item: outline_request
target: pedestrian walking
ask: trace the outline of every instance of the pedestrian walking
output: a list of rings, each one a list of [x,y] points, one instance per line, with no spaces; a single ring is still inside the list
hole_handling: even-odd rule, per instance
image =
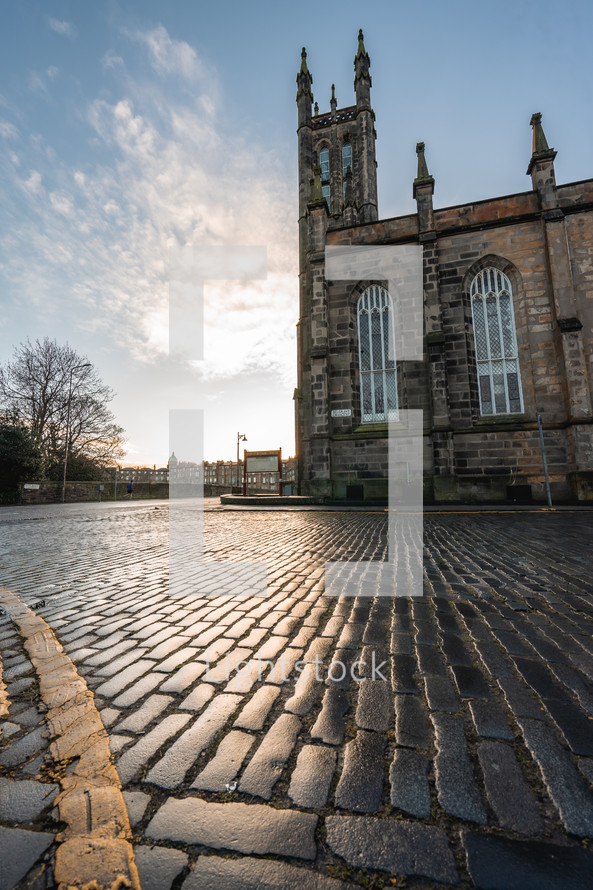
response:
[[[130,479],[127,486],[127,491],[130,498],[134,497],[133,496],[133,483]]]

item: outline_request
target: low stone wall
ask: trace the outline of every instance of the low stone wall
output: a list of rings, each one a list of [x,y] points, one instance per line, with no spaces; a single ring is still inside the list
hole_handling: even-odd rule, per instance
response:
[[[113,482],[98,483],[99,482],[66,482],[65,501],[69,502],[114,501],[114,486]],[[62,483],[56,482],[42,481],[34,484],[40,485],[38,489],[26,489],[21,486],[20,503],[29,504],[57,503],[61,501],[62,489]],[[133,499],[157,499],[168,498],[168,483],[134,483]],[[117,486],[117,501],[130,499],[127,493],[127,483],[121,481]],[[103,485],[103,491],[99,490],[99,485]]]
[[[123,480],[117,483],[117,497],[114,499],[114,482],[101,483],[93,482],[67,482],[65,496],[65,502],[88,502],[111,501],[115,499],[122,501],[131,499],[127,492],[127,481]],[[26,489],[21,485],[19,504],[36,504],[57,503],[61,502],[62,482],[41,481],[32,483],[40,486],[36,489]],[[153,499],[167,499],[169,495],[169,484],[165,482],[154,483],[148,482],[134,482],[132,500]],[[228,485],[205,484],[204,489],[204,497],[218,497],[224,494],[230,494]],[[237,486],[233,486],[233,494],[237,495],[241,494],[241,489]],[[98,489],[102,483],[103,491]]]

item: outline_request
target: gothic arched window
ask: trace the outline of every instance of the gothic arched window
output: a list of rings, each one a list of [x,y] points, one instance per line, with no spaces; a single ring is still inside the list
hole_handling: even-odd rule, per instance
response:
[[[519,413],[523,411],[521,384],[511,286],[509,279],[499,270],[489,267],[479,272],[472,281],[470,290],[481,415]]]
[[[393,308],[391,297],[384,287],[373,285],[365,290],[358,300],[357,310],[362,423],[376,423],[398,419],[398,399],[394,343]]]
[[[349,166],[352,172],[352,145],[349,143],[345,143],[342,148],[342,166],[343,188],[343,195],[345,198],[346,186],[346,174]]]
[[[330,168],[329,149],[326,147],[321,150],[319,157],[320,161],[321,175],[322,193],[329,207],[330,201]]]

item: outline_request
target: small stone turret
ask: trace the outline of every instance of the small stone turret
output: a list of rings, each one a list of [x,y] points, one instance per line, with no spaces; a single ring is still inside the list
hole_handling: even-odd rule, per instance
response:
[[[304,46],[301,53],[301,66],[296,78],[297,86],[297,92],[296,99],[298,107],[298,122],[299,126],[311,121],[311,108],[313,101],[312,85],[313,79],[308,69],[307,62],[307,54]]]
[[[419,231],[421,233],[431,232],[434,228],[433,205],[432,197],[434,192],[434,179],[429,173],[425,156],[425,145],[423,141],[416,144],[416,151],[418,159],[418,163],[417,176],[413,184],[413,196],[416,200],[417,204]]]
[[[354,61],[354,65],[355,75],[354,84],[356,95],[356,104],[358,108],[371,108],[370,99],[370,89],[372,84],[372,80],[369,73],[370,63],[370,58],[364,46],[364,36],[361,28],[358,37],[358,49]]]
[[[364,45],[364,36],[361,28],[358,37],[358,48],[354,61],[357,123],[359,144],[359,154],[358,165],[355,164],[356,180],[355,188],[359,201],[359,222],[372,222],[378,218],[377,194],[377,179],[376,175],[374,113],[371,107],[370,98],[371,78],[369,73],[370,59]]]
[[[541,113],[533,113],[530,123],[533,129],[533,137],[532,154],[527,172],[532,178],[533,188],[538,193],[541,209],[545,211],[552,210],[558,206],[554,165],[554,160],[557,153],[554,149],[549,147],[543,130]]]
[[[296,100],[298,109],[298,129],[299,175],[299,220],[304,217],[310,196],[310,178],[313,164],[312,145],[312,108],[313,98],[312,87],[313,79],[307,65],[307,54],[304,46],[301,53],[301,66],[296,78],[297,86]]]

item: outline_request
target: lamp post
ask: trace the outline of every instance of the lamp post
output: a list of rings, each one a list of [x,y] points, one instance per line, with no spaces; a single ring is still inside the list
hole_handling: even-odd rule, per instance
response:
[[[67,413],[66,436],[65,448],[64,465],[62,490],[61,501],[63,504],[65,501],[67,467],[70,433],[70,420],[72,393],[72,381],[73,373],[84,368],[91,367],[91,363],[84,363],[70,369],[69,376],[69,389],[67,405]]]
[[[239,450],[241,441],[247,441],[246,435],[238,432],[237,435],[237,484],[241,487],[241,473],[239,467]],[[233,473],[231,467],[231,493],[232,495],[233,481]]]

